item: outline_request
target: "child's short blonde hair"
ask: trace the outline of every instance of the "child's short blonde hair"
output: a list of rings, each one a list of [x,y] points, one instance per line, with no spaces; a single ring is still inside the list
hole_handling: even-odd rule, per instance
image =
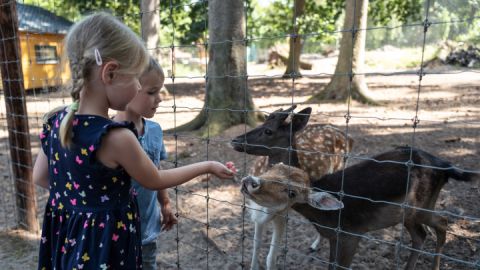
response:
[[[92,68],[99,63],[114,60],[119,64],[119,68],[118,72],[128,74],[141,74],[148,65],[149,57],[145,47],[142,41],[134,32],[121,22],[108,13],[101,12],[87,16],[72,26],[64,40],[66,55],[70,65],[71,73],[71,85],[69,89],[74,102],[78,101],[80,97],[80,92],[85,84],[89,79]],[[62,121],[60,128],[60,136],[62,147],[68,147],[71,145],[72,132],[72,123],[75,110],[70,110]]]
[[[151,71],[156,71],[162,79],[165,79],[165,76],[163,70],[157,61],[151,56],[149,58],[149,63],[147,67],[144,71],[142,75],[142,76],[150,72]]]

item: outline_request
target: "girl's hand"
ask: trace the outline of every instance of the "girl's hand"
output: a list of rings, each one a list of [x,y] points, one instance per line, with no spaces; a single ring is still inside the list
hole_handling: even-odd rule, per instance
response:
[[[230,179],[234,177],[234,172],[228,168],[224,165],[220,163],[215,161],[211,161],[210,168],[210,172],[219,178],[224,179]]]
[[[229,161],[225,163],[225,166],[229,169],[235,174],[237,174],[237,170],[233,162],[231,161]]]

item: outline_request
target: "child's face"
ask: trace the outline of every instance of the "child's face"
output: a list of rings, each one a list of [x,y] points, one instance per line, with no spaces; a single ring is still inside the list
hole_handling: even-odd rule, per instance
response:
[[[160,95],[160,91],[162,87],[164,82],[164,78],[156,70],[152,70],[140,77],[141,88],[137,95],[133,99],[127,106],[127,110],[135,113],[143,117],[152,118],[154,115],[160,102],[162,101]]]
[[[135,75],[127,74],[116,74],[112,82],[106,90],[108,100],[110,107],[115,110],[125,110],[127,105],[137,94],[141,86],[139,80]]]

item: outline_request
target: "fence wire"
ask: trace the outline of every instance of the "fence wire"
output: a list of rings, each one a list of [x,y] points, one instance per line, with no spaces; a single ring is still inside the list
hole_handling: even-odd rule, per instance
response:
[[[211,135],[209,122],[216,113],[228,112],[240,115],[245,119],[249,113],[272,113],[272,107],[320,105],[311,113],[311,118],[328,120],[341,125],[346,137],[359,135],[358,123],[379,122],[377,129],[384,125],[401,126],[406,129],[403,144],[424,149],[425,140],[419,140],[420,130],[442,125],[446,128],[469,128],[474,130],[474,137],[468,141],[470,146],[479,147],[480,118],[466,117],[449,122],[441,117],[424,114],[422,106],[426,78],[438,76],[476,76],[472,83],[478,83],[480,70],[474,68],[432,69],[425,66],[430,29],[443,25],[478,24],[479,16],[440,21],[430,14],[435,1],[424,0],[422,21],[380,26],[359,27],[355,24],[331,31],[326,27],[315,32],[303,33],[298,31],[299,18],[292,16],[291,32],[254,37],[248,13],[252,10],[251,1],[242,1],[245,38],[210,42],[208,31],[200,33],[201,42],[183,45],[177,36],[177,13],[201,4],[207,10],[213,1],[199,0],[186,3],[170,0],[167,10],[157,7],[127,16],[140,19],[146,14],[160,14],[168,19],[168,24],[160,26],[171,30],[171,43],[160,42],[157,47],[147,48],[153,53],[160,52],[162,65],[167,71],[167,86],[170,98],[160,105],[155,119],[168,120],[168,124],[159,123],[172,129],[164,135],[170,146],[170,159],[166,163],[166,167],[178,167],[194,162],[195,158],[183,154],[193,144],[202,145],[201,154],[195,160],[213,160],[232,157],[225,152],[233,150],[225,147],[235,135],[219,136]],[[341,229],[341,211],[336,226],[332,227],[308,221],[296,212],[288,210],[285,215],[274,215],[285,219],[287,229],[282,244],[275,246],[281,250],[277,266],[282,269],[323,269],[330,266],[340,269],[348,269],[328,260],[328,245],[322,245],[320,252],[309,252],[304,242],[315,233],[313,226],[334,231],[337,236],[346,235],[358,237],[364,244],[359,247],[353,263],[357,266],[402,269],[406,261],[406,253],[415,251],[425,258],[417,263],[417,269],[429,269],[435,255],[441,256],[441,269],[480,269],[480,231],[474,229],[480,222],[479,214],[440,207],[435,210],[409,205],[406,198],[401,203],[355,196],[344,191],[345,169],[351,165],[363,161],[404,165],[408,168],[406,194],[410,187],[411,168],[417,167],[441,170],[454,169],[463,172],[480,174],[478,163],[479,149],[471,149],[474,167],[464,167],[463,164],[442,168],[412,162],[412,150],[408,162],[376,160],[366,145],[359,152],[354,144],[353,151],[339,155],[345,161],[342,170],[342,188],[334,193],[341,199],[349,198],[448,217],[448,226],[461,227],[460,233],[448,228],[447,239],[459,239],[457,245],[463,241],[472,247],[469,255],[453,251],[459,246],[447,245],[442,253],[431,252],[432,240],[427,239],[427,246],[421,249],[412,248],[403,225],[385,229],[386,234],[377,233],[357,234]],[[172,246],[160,250],[160,264],[166,268],[199,269],[242,269],[249,268],[254,236],[253,230],[254,224],[248,217],[248,212],[263,211],[249,205],[247,199],[239,194],[238,181],[230,184],[238,195],[220,196],[227,188],[208,177],[203,181],[173,188],[172,197],[179,222],[170,234]],[[337,36],[347,33],[354,39],[360,32],[391,31],[410,29],[419,33],[419,43],[411,46],[421,50],[417,69],[384,71],[379,70],[354,72],[353,61],[346,72],[311,71],[304,74],[264,72],[249,68],[247,51],[257,42],[272,41],[288,43],[289,39],[301,39],[306,40],[327,34]],[[15,177],[12,168],[20,167],[31,171],[31,165],[15,164],[8,153],[26,153],[35,156],[39,149],[38,135],[42,126],[42,115],[56,106],[69,104],[68,94],[48,85],[50,80],[63,81],[61,72],[49,77],[35,75],[34,52],[22,51],[22,57],[28,54],[29,60],[1,61],[1,65],[22,65],[24,73],[33,75],[19,79],[12,79],[8,74],[2,73],[3,86],[14,83],[39,82],[45,87],[25,90],[25,96],[11,97],[6,95],[7,89],[2,90],[0,109],[1,161],[0,232],[7,232],[25,224],[22,215],[30,209],[22,209],[19,200],[37,201],[36,215],[40,225],[48,193],[37,187],[34,197],[27,197],[15,187],[26,180]],[[416,83],[406,83],[407,87],[415,89],[415,98],[412,103],[413,110],[406,109],[403,115],[391,115],[378,112],[366,115],[361,110],[366,108],[352,101],[354,78],[359,76],[410,79],[416,75]],[[255,90],[255,80],[278,81],[278,87],[287,89],[287,94],[278,105],[256,97],[257,108],[222,108],[210,107],[207,93],[210,81],[222,79],[244,80],[243,104],[248,104],[249,93]],[[336,109],[322,110],[323,104],[310,104],[300,97],[303,85],[318,87],[314,81],[332,79],[336,77],[349,77],[347,102]],[[209,49],[213,46],[235,46],[244,46],[244,69],[237,73],[209,74]],[[5,44],[17,38],[23,45],[18,49],[31,48],[34,43],[48,43],[45,32],[31,31],[19,31],[17,36],[10,37],[2,35],[0,50],[4,51]],[[301,153],[330,157],[338,155],[311,149],[295,149],[294,135],[290,126],[289,147],[273,147],[246,142],[243,147],[252,146],[269,150],[288,151],[290,164],[294,155]],[[178,132],[177,128],[186,122],[185,114],[206,113],[206,136],[200,136],[195,133]],[[182,54],[190,50],[201,55],[198,71],[179,71]],[[393,255],[386,252],[389,262],[388,266],[372,263],[376,259],[360,249],[386,245]],[[21,148],[10,143],[8,133],[29,136],[32,146]],[[236,166],[242,169],[237,178],[245,177],[253,159],[244,153]],[[6,123],[11,119],[28,118],[28,134]],[[17,102],[26,104],[28,115],[6,112]],[[205,94],[204,105],[185,99],[185,95],[197,95]],[[468,202],[473,205],[478,204],[478,187],[472,187],[475,201]],[[1,1],[0,9],[15,5],[16,1]],[[344,15],[356,17],[358,0],[354,0],[353,14]],[[184,91],[185,83],[202,89]],[[208,29],[209,16],[207,11],[204,15],[204,28]],[[238,132],[245,133],[250,129],[245,123]],[[470,1],[473,10],[478,10],[478,2]],[[265,264],[266,255],[261,254],[260,266]],[[28,1],[36,6],[42,6],[42,1]],[[288,179],[287,188],[295,187],[295,183]],[[263,244],[262,253],[273,244]],[[437,144],[428,145],[441,152]],[[334,249],[338,256],[339,246],[338,241]],[[301,12],[292,5],[293,14]],[[354,45],[351,46],[350,59],[354,54]],[[302,230],[308,230],[308,234],[302,234]],[[301,64],[294,61],[293,66]],[[405,210],[402,218],[405,222]]]

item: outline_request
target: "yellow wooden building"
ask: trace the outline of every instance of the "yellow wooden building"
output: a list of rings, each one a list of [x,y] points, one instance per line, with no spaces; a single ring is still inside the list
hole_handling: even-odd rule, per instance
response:
[[[68,80],[70,75],[68,66],[61,61],[63,50],[62,42],[65,35],[72,24],[70,21],[51,12],[39,7],[31,5],[23,4],[17,2],[17,9],[19,25],[19,34],[22,58],[21,60],[24,78],[24,85],[25,89],[45,89],[62,85]]]

